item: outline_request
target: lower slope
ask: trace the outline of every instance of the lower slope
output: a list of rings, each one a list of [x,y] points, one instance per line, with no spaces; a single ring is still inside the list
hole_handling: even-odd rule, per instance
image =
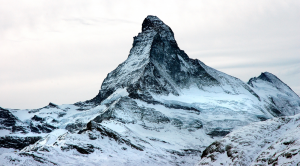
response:
[[[38,165],[42,162],[44,164],[73,165],[109,165],[193,165],[199,160],[202,153],[205,148],[214,141],[218,140],[235,128],[241,127],[253,122],[264,120],[268,117],[256,108],[255,104],[257,100],[256,96],[238,95],[214,93],[200,91],[196,89],[185,89],[180,96],[172,96],[156,95],[152,94],[153,98],[145,101],[138,99],[131,98],[126,89],[120,89],[111,95],[99,105],[92,108],[82,107],[74,105],[49,106],[35,110],[11,110],[14,115],[23,115],[23,121],[30,123],[33,121],[38,124],[51,124],[60,129],[54,129],[45,137],[34,144],[26,147],[18,153],[5,153],[0,156],[1,162],[6,165],[27,165]]]
[[[205,149],[202,155],[202,158],[198,165],[211,165],[209,166],[220,165],[300,165],[300,114],[298,114],[293,116],[276,118],[261,122],[254,123],[236,130],[235,130],[223,138],[213,143]]]

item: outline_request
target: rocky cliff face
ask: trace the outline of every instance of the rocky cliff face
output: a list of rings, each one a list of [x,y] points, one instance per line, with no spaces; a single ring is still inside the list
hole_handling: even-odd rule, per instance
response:
[[[8,110],[0,107],[0,130],[6,130],[10,131],[14,133],[19,132],[24,133],[28,133],[29,131],[28,126],[21,121]]]
[[[11,130],[9,125],[3,128],[4,136],[26,137],[32,135],[44,137],[31,145],[26,147],[16,154],[7,153],[0,155],[0,161],[7,165],[30,163],[30,164],[67,165],[102,165],[192,165],[199,161],[200,157],[207,146],[234,130],[254,122],[263,121],[275,117],[294,114],[299,112],[300,104],[300,98],[286,85],[269,74],[265,74],[268,79],[263,76],[251,79],[247,84],[238,79],[207,66],[199,60],[189,58],[187,54],[178,47],[172,29],[155,16],[147,16],[142,25],[142,32],[134,37],[133,46],[126,61],[121,64],[106,77],[97,96],[90,100],[73,104],[56,105],[52,103],[43,108],[31,110],[19,110],[5,109],[6,111],[3,122],[10,121],[15,122],[17,117],[21,123],[28,127],[28,133],[17,133]]]

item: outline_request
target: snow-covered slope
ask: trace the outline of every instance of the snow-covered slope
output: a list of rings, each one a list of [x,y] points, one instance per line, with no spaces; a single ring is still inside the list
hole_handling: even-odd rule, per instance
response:
[[[296,114],[298,115],[276,118],[261,122],[253,123],[232,132],[220,140],[216,141],[206,148],[202,154],[202,158],[198,165],[238,165],[283,165],[296,166],[300,164],[300,114]]]
[[[270,73],[266,72],[264,72],[258,77],[251,78],[248,82],[249,85],[253,87],[255,92],[259,95],[264,102],[269,104],[269,109],[273,110],[268,112],[272,112],[274,116],[290,115],[294,115],[300,113],[300,103],[299,96],[294,92],[293,92],[291,88],[274,75]]]
[[[185,52],[178,47],[171,28],[165,24],[156,16],[147,16],[142,25],[142,31],[134,39],[133,46],[126,61],[121,64],[106,77],[97,96],[90,100],[73,104],[58,105],[51,103],[43,108],[31,110],[24,110],[4,109],[2,129],[2,138],[11,142],[10,146],[1,146],[7,148],[15,148],[13,142],[23,143],[21,137],[34,137],[34,145],[23,144],[25,148],[18,153],[13,154],[8,150],[1,154],[0,161],[7,165],[22,164],[27,165],[52,164],[65,165],[179,165],[193,165],[198,161],[204,149],[213,142],[220,139],[233,130],[252,123],[283,115],[293,115],[299,112],[300,104],[300,98],[286,85],[272,75],[269,79],[253,78],[247,84],[238,79],[207,66],[199,60],[189,58]],[[19,124],[17,126],[23,126],[24,130],[13,131],[10,124]]]

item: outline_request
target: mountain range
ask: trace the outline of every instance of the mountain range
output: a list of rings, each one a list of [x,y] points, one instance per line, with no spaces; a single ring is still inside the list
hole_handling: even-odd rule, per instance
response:
[[[300,132],[299,118],[300,108],[300,98],[291,88],[274,75],[268,72],[263,72],[257,77],[253,77],[246,83],[237,78],[224,73],[208,66],[198,59],[192,59],[182,50],[178,46],[171,28],[157,17],[149,15],[144,20],[142,24],[142,30],[134,39],[128,58],[115,69],[107,75],[102,84],[98,95],[89,100],[72,104],[57,105],[52,103],[42,108],[19,110],[0,107],[0,164],[5,165],[196,165],[260,165],[268,165],[286,163],[293,165],[300,164],[299,138],[294,135]]]

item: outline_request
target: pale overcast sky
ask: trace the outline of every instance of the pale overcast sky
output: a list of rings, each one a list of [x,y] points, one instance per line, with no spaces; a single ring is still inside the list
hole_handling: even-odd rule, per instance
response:
[[[273,73],[292,88],[299,96],[300,92],[300,0],[222,0],[218,1],[204,0],[117,0],[78,1],[72,0],[58,0],[14,1],[0,0],[0,107],[7,108],[40,108],[51,102],[58,104],[67,104],[90,99],[97,95],[102,82],[106,75],[114,69],[127,58],[135,36],[141,31],[141,25],[146,15],[155,15],[172,28],[179,47],[183,50],[192,58],[197,58],[209,66],[247,82],[252,77],[257,76],[266,71]]]

